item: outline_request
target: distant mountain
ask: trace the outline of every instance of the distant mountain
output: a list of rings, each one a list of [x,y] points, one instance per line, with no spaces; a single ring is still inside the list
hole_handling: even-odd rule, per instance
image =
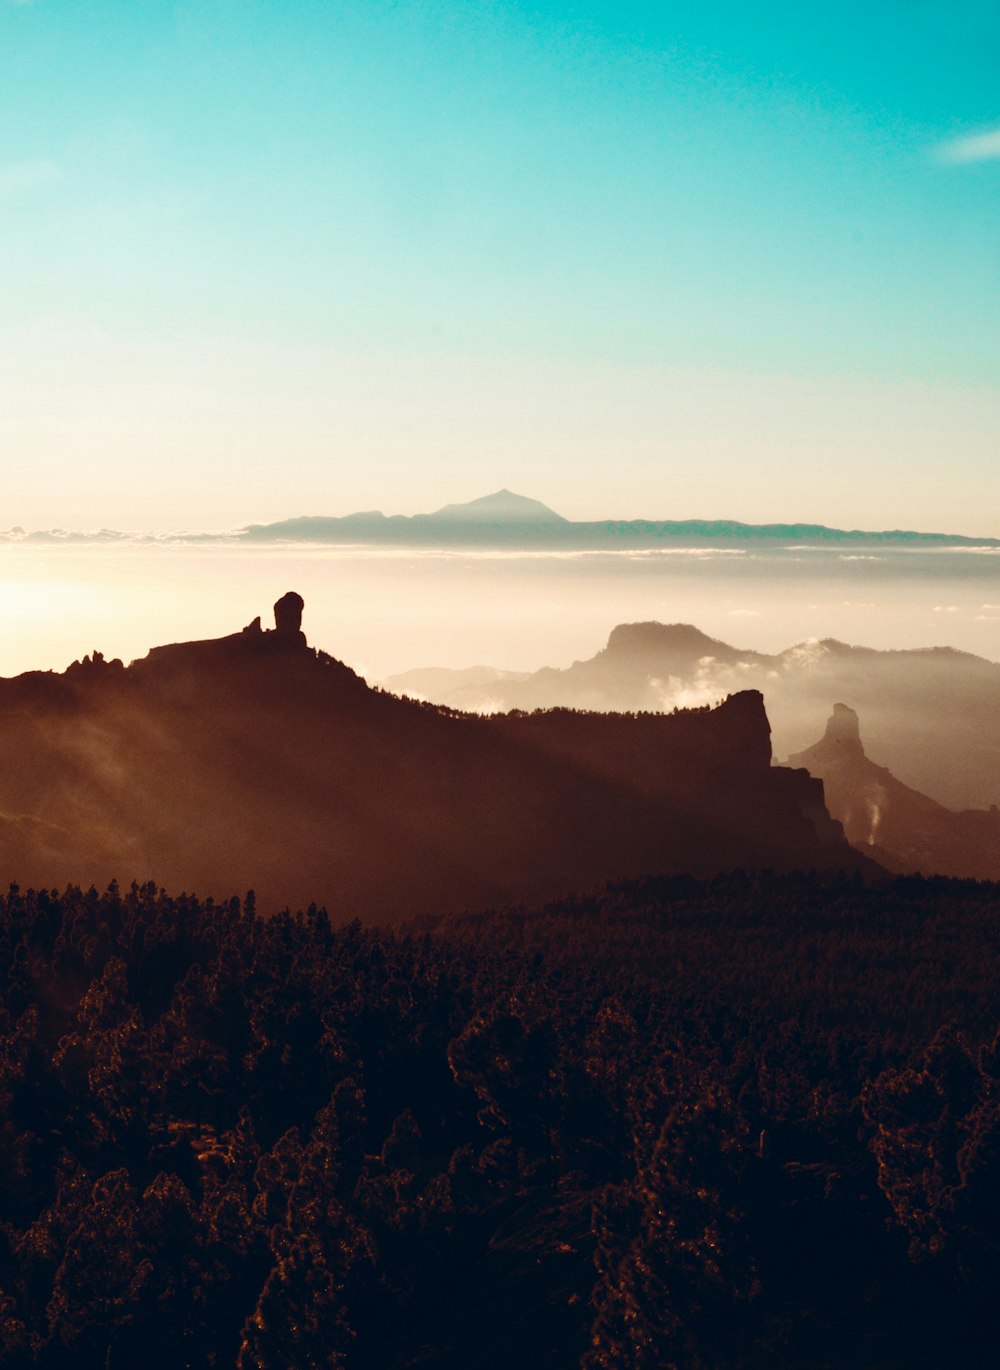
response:
[[[984,808],[1000,801],[1000,664],[948,648],[890,651],[853,647],[832,639],[804,642],[774,655],[739,649],[705,635],[692,625],[648,622],[620,625],[613,630],[605,647],[594,656],[563,669],[545,668],[528,674],[477,668],[475,676],[441,669],[412,671],[386,678],[385,687],[460,709],[493,710],[569,707],[602,710],[661,710],[713,703],[736,690],[761,690],[772,726],[776,756],[798,752],[815,740],[836,700],[849,699],[863,714],[871,745],[902,781],[953,809]]]
[[[565,525],[568,521],[539,501],[502,489],[494,494],[482,497],[466,503],[446,505],[431,515],[415,517],[437,520],[444,519],[462,522],[481,523],[506,522],[524,522],[536,524]]]
[[[867,851],[889,869],[899,873],[939,874],[985,880],[1000,880],[1000,809],[953,812],[894,778],[890,771],[867,758],[860,736],[858,715],[849,706],[837,703],[821,741],[789,758],[789,765],[802,767],[823,780],[825,797],[831,814],[841,822],[848,840],[858,849]]]
[[[308,646],[299,626],[302,601],[290,593],[276,604],[276,629],[264,632],[259,620],[228,638],[161,646],[130,666],[89,657],[60,675],[36,672],[0,682],[0,878],[28,885],[153,880],[180,890],[226,895],[254,887],[264,907],[325,902],[333,914],[377,919],[551,897],[617,876],[743,868],[873,869],[845,841],[823,806],[821,784],[801,772],[772,767],[769,728],[760,694],[744,690],[715,708],[666,717],[596,716],[563,711],[492,719],[462,716],[372,690],[345,665]]]
[[[740,547],[757,541],[772,546],[817,545],[1000,546],[1000,540],[900,530],[879,531],[841,530],[814,524],[746,524],[731,520],[620,520],[570,521],[540,502],[505,490],[465,503],[447,505],[432,514],[387,517],[378,511],[336,516],[301,516],[245,527],[237,536],[251,542],[310,541],[338,544],[362,541],[408,545],[432,546],[437,544],[479,546],[504,545],[581,550],[652,548],[662,545],[707,545]]]
[[[491,547],[573,551],[624,551],[687,547],[745,550],[758,546],[771,550],[803,547],[1000,548],[1000,539],[904,530],[844,530],[811,523],[748,524],[733,520],[652,520],[648,519],[571,521],[537,500],[504,489],[464,503],[449,504],[431,513],[388,516],[376,509],[340,515],[301,515],[227,531],[122,532],[114,529],[80,530],[53,529],[28,531],[19,526],[0,531],[0,543],[84,544],[98,542],[181,543],[216,542],[351,544],[429,547]]]

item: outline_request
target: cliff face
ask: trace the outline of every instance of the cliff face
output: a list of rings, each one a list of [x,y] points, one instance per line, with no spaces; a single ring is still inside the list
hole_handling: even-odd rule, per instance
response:
[[[565,711],[484,718],[456,715],[370,690],[350,669],[307,646],[291,605],[275,631],[263,633],[258,623],[226,639],[159,648],[128,668],[96,658],[59,676],[36,675],[0,682],[0,743],[9,762],[0,776],[0,878],[25,884],[146,880],[220,897],[255,887],[264,908],[321,901],[336,915],[378,918],[551,897],[614,877],[686,871],[705,874],[729,868],[869,868],[826,816],[815,780],[771,766],[770,730],[760,694],[748,690],[715,708],[667,715],[592,715]]]

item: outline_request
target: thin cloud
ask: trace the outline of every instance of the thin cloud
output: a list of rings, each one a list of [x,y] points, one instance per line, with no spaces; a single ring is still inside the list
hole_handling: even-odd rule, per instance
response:
[[[11,163],[0,167],[0,196],[11,197],[31,192],[57,184],[63,180],[63,173],[55,163],[47,159],[32,159]]]
[[[983,133],[956,138],[938,146],[938,157],[947,163],[961,165],[996,159],[1000,159],[1000,127]]]

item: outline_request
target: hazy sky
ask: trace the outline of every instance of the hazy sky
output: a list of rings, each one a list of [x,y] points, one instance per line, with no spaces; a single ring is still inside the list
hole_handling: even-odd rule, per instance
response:
[[[303,513],[416,512],[509,486],[575,517],[626,516],[813,520],[845,526],[904,526],[1000,536],[1000,6],[993,0],[844,0],[839,3],[448,3],[327,0],[0,0],[0,525],[218,528]]]

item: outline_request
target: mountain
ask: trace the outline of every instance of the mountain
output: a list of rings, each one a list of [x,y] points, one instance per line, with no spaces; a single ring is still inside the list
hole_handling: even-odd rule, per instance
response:
[[[869,851],[879,863],[898,873],[937,874],[1000,881],[1000,809],[954,812],[896,780],[889,770],[868,759],[861,740],[857,712],[837,702],[821,741],[788,759],[790,765],[804,768],[823,780],[826,801],[832,815],[841,822],[848,840],[859,849]]]
[[[305,515],[244,527],[235,536],[249,542],[304,541],[338,544],[362,542],[397,545],[517,546],[569,550],[623,550],[663,546],[713,546],[741,548],[757,542],[772,547],[816,546],[999,547],[1000,540],[901,530],[844,530],[806,523],[751,525],[732,520],[618,520],[570,521],[536,500],[504,490],[465,503],[450,504],[430,514],[384,516],[379,510],[340,516]]]
[[[0,776],[0,879],[32,884],[156,881],[176,889],[224,896],[253,887],[266,907],[324,902],[335,916],[390,920],[410,914],[551,897],[614,877],[685,871],[702,874],[738,867],[871,870],[824,810],[821,785],[803,772],[771,767],[770,729],[759,692],[740,691],[717,707],[668,716],[590,715],[566,711],[485,718],[456,714],[375,691],[343,664],[309,647],[301,630],[302,600],[290,592],[275,605],[276,627],[264,632],[259,620],[227,638],[160,646],[128,667],[95,654],[60,674],[33,673],[0,682],[0,743],[6,763]]]
[[[250,525],[237,535],[249,541],[307,541],[335,543],[369,542],[425,546],[450,545],[536,544],[564,540],[574,525],[537,500],[504,489],[465,503],[453,503],[427,514],[387,517],[378,510],[337,517],[302,516],[264,525]]]
[[[748,524],[728,519],[655,520],[642,518],[571,521],[537,500],[504,489],[464,503],[449,504],[431,513],[388,516],[378,509],[338,515],[301,515],[227,531],[123,532],[115,529],[71,530],[56,528],[28,531],[19,526],[0,531],[0,545],[26,543],[81,544],[124,541],[144,543],[203,542],[295,543],[484,548],[605,552],[705,547],[735,551],[796,552],[805,548],[931,549],[1000,548],[1000,539],[898,529],[886,530],[839,529],[811,523]]]
[[[461,709],[492,710],[568,707],[601,710],[665,710],[713,703],[738,689],[761,690],[773,730],[775,753],[780,757],[801,751],[816,738],[837,699],[849,699],[864,716],[871,745],[900,780],[952,809],[985,808],[1000,801],[1000,664],[948,648],[887,651],[851,646],[832,639],[803,642],[775,655],[737,648],[707,636],[692,625],[649,622],[618,625],[601,651],[564,669],[544,668],[529,674],[478,668],[473,676],[443,670],[406,672],[383,680],[384,687]]]
[[[471,523],[518,522],[553,525],[565,525],[568,521],[539,501],[515,494],[505,488],[495,493],[466,503],[446,505],[432,514],[415,517],[436,520],[448,520]]]

